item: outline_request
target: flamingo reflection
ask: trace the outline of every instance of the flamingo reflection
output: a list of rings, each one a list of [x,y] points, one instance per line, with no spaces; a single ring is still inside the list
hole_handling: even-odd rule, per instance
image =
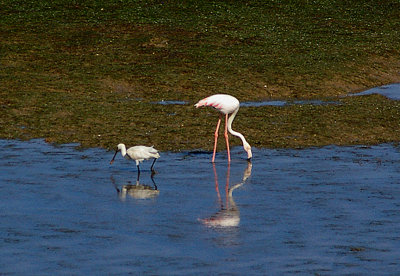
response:
[[[218,178],[216,170],[215,163],[213,163],[214,178],[215,182],[215,187],[217,194],[218,200],[221,206],[221,210],[216,213],[209,218],[199,220],[207,226],[214,227],[235,227],[239,225],[240,219],[240,213],[238,208],[233,198],[233,191],[238,188],[242,186],[251,175],[252,165],[251,161],[248,161],[247,166],[244,171],[242,181],[239,183],[229,188],[230,170],[230,164],[228,164],[226,179],[225,190],[226,199],[225,208],[222,200],[219,189]]]
[[[119,197],[122,201],[126,200],[127,195],[135,199],[145,199],[154,198],[158,196],[159,195],[159,191],[154,179],[153,174],[151,176],[152,183],[153,181],[153,186],[148,185],[144,184],[140,184],[139,179],[138,177],[135,184],[129,184],[123,185],[119,188],[113,176],[110,177],[112,183],[117,192]],[[130,181],[127,182],[130,183]]]

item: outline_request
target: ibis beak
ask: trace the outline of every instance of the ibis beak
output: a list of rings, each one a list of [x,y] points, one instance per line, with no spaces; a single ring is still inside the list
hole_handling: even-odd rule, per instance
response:
[[[118,150],[116,150],[116,151],[111,161],[110,160],[110,165],[113,163],[116,156],[118,152]]]

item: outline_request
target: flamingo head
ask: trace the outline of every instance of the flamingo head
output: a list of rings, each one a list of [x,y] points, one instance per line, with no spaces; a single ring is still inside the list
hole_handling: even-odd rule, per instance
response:
[[[248,157],[248,160],[251,160],[252,156],[251,146],[250,146],[247,142],[243,144],[244,149],[247,153]]]

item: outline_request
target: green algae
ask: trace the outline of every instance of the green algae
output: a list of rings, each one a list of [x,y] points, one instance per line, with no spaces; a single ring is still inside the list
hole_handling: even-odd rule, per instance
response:
[[[339,98],[352,92],[400,80],[400,5],[399,1],[367,2],[315,1],[207,1],[203,2],[193,1],[86,1],[6,1],[0,17],[0,62],[1,93],[0,106],[0,137],[10,139],[27,139],[43,137],[50,142],[62,143],[79,142],[82,146],[113,148],[117,143],[154,145],[161,150],[211,149],[217,116],[213,110],[193,108],[193,104],[201,98],[216,93],[228,93],[244,101],[279,99],[316,99],[333,98],[340,102],[336,105],[293,105],[281,107],[248,107],[240,109],[233,128],[245,134],[250,144],[257,147],[300,147],[333,144],[367,144],[397,141],[399,124],[398,103],[379,96]],[[186,105],[158,105],[152,103],[162,100],[180,100],[190,102]],[[232,145],[240,145],[240,140],[232,139]]]

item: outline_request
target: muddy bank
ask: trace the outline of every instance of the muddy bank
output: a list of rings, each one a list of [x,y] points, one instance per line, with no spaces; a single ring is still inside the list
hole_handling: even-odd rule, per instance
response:
[[[114,147],[117,143],[155,145],[162,150],[209,149],[212,142],[216,116],[211,110],[196,110],[191,106],[198,100],[212,94],[221,93],[231,94],[243,102],[280,100],[284,101],[325,100],[340,102],[333,106],[308,105],[243,107],[234,123],[234,129],[244,133],[251,144],[260,147],[303,147],[312,145],[374,143],[397,141],[399,120],[397,103],[378,96],[353,99],[337,99],[342,96],[374,87],[400,81],[400,55],[399,51],[400,7],[398,1],[370,2],[361,5],[356,1],[324,1],[314,5],[300,5],[295,2],[255,1],[251,2],[184,3],[180,1],[156,2],[131,1],[126,6],[115,0],[79,3],[75,4],[62,0],[58,2],[45,0],[38,2],[24,2],[6,1],[0,21],[3,43],[0,50],[0,75],[2,88],[0,92],[0,137],[26,139],[42,137],[51,142],[63,143],[76,142],[85,147]],[[189,103],[156,105],[157,103],[172,103]]]
[[[215,125],[219,114],[210,108],[196,109],[191,101],[184,104],[157,104],[151,101],[132,99],[121,99],[117,94],[111,94],[104,98],[96,98],[96,95],[83,95],[74,99],[62,100],[64,93],[38,93],[28,101],[20,97],[3,105],[2,122],[0,137],[11,139],[20,139],[45,138],[47,142],[63,143],[78,142],[84,147],[96,147],[113,148],[120,142],[130,145],[155,145],[158,149],[174,151],[193,149],[211,150],[213,143]],[[398,141],[400,134],[400,102],[376,94],[367,96],[328,99],[335,104],[316,104],[302,103],[279,106],[250,106],[241,108],[233,124],[233,129],[243,133],[252,146],[274,148],[321,146],[331,144],[341,145],[362,144],[376,144],[386,142]],[[232,145],[240,145],[240,139],[232,137]],[[218,149],[225,149],[222,138]],[[55,97],[61,97],[55,101]]]

